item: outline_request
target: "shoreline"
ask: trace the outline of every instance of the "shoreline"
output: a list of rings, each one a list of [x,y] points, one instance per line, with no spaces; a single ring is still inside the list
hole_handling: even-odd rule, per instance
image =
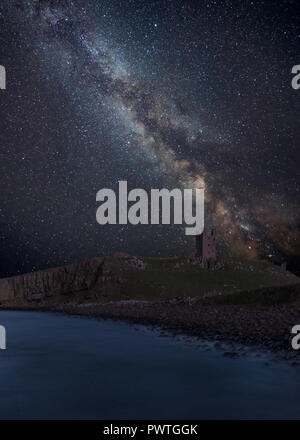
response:
[[[292,327],[300,322],[300,307],[283,306],[253,307],[241,305],[221,305],[215,306],[198,304],[198,300],[181,298],[172,300],[152,302],[148,301],[118,301],[103,303],[84,303],[80,304],[70,303],[56,304],[52,302],[30,303],[21,302],[13,304],[1,305],[0,310],[44,311],[91,318],[96,319],[107,319],[154,327],[173,336],[180,335],[194,337],[214,344],[215,348],[222,349],[223,344],[231,347],[231,351],[224,352],[225,356],[237,358],[246,354],[254,349],[262,353],[275,355],[279,359],[290,361],[296,366],[300,366],[300,353],[292,349],[291,342],[292,336],[291,331]]]

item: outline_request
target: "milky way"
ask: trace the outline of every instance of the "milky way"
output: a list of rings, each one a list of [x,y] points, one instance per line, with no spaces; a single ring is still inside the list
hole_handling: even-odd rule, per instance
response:
[[[47,1],[2,2],[1,10],[1,63],[7,67],[8,88],[1,96],[1,189],[2,275],[73,261],[120,250],[147,255],[180,255],[191,251],[193,243],[178,226],[98,226],[95,220],[95,194],[102,187],[117,188],[118,180],[127,180],[130,188],[189,187],[204,187],[206,196],[206,225],[217,227],[219,252],[253,258],[293,258],[299,255],[299,125],[297,112],[300,96],[290,85],[292,65],[299,63],[299,31],[296,15],[297,1],[283,1],[272,7],[263,1],[230,3],[218,1]]]

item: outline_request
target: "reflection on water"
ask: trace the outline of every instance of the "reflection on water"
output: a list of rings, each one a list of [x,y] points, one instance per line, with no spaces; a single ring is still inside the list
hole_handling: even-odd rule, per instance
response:
[[[7,328],[7,350],[0,352],[0,418],[31,419],[158,419],[277,418],[300,418],[300,388],[299,371],[286,363],[278,362],[265,367],[265,359],[250,357],[235,359],[225,358],[220,351],[205,351],[194,344],[187,344],[175,339],[158,337],[157,333],[124,323],[36,312],[0,311],[0,323]]]

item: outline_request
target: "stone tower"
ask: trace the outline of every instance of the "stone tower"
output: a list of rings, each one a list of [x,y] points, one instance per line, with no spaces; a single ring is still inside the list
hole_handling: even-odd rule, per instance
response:
[[[205,229],[204,229],[203,233],[199,235],[196,236],[196,255],[197,257],[201,257],[203,261],[207,261],[214,262],[216,261],[216,230],[212,229],[210,233],[207,233]]]

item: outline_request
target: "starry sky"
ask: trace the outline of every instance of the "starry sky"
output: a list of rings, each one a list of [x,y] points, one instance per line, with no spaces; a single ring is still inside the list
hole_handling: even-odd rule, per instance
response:
[[[102,188],[118,189],[118,180],[128,180],[128,188],[205,188],[205,220],[207,227],[216,226],[219,255],[287,261],[295,267],[299,262],[299,197],[299,142],[300,92],[291,88],[291,68],[300,62],[299,2],[290,0],[277,1],[155,0],[36,0],[26,1],[2,0],[0,8],[0,64],[6,67],[8,89],[0,91],[0,183],[0,276],[12,275],[121,251],[142,255],[163,256],[186,255],[193,250],[193,238],[185,236],[183,227],[176,225],[98,225],[96,221],[96,192]]]

